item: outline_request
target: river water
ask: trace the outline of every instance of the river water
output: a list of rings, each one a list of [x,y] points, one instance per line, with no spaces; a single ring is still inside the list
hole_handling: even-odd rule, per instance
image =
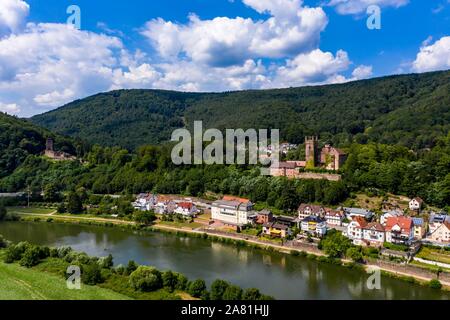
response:
[[[113,255],[115,264],[126,264],[130,259],[142,264],[154,266],[161,270],[171,270],[183,273],[190,279],[202,278],[209,284],[217,278],[229,281],[244,288],[254,287],[278,299],[450,299],[450,293],[432,289],[387,277],[381,277],[381,289],[368,290],[366,283],[368,278],[367,273],[275,252],[268,252],[258,249],[242,248],[198,238],[180,237],[171,234],[152,232],[139,232],[114,228],[68,224],[21,222],[0,222],[0,233],[6,238],[15,242],[28,241],[37,244],[52,246],[71,246],[74,250],[86,252],[90,255],[99,256]]]

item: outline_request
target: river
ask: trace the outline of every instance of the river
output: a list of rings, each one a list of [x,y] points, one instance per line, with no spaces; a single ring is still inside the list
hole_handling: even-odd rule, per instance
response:
[[[255,287],[277,299],[446,299],[450,299],[450,293],[432,289],[391,278],[382,276],[380,289],[369,290],[366,285],[368,275],[362,271],[350,270],[344,267],[327,264],[276,252],[267,252],[259,249],[241,248],[198,238],[180,237],[170,234],[154,232],[139,232],[113,227],[101,227],[70,224],[19,222],[0,222],[0,233],[6,238],[15,242],[28,241],[37,244],[52,246],[71,246],[74,250],[86,252],[90,255],[99,256],[113,255],[115,264],[126,264],[130,259],[142,264],[154,266],[161,270],[171,270],[183,273],[191,279],[202,278],[209,284],[217,278],[224,279],[244,288]]]

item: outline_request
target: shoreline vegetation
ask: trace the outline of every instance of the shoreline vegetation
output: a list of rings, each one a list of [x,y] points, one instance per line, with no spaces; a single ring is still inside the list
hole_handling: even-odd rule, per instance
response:
[[[131,299],[144,300],[274,300],[271,296],[265,295],[255,288],[244,289],[220,279],[213,281],[209,290],[204,279],[190,280],[183,274],[169,270],[161,271],[152,266],[139,265],[131,259],[126,266],[121,264],[114,266],[112,254],[105,257],[96,257],[90,256],[83,252],[74,251],[71,247],[50,247],[37,245],[24,241],[17,243],[12,243],[0,235],[0,282],[2,290],[0,290],[0,300],[22,299],[41,300],[72,300],[82,299],[105,300],[127,300]],[[79,268],[79,288],[75,291],[67,286],[77,284],[74,266]],[[69,266],[73,272],[69,274]]]
[[[409,272],[394,270],[394,266],[389,266],[377,264],[375,260],[364,264],[347,259],[333,258],[328,256],[323,252],[319,250],[311,250],[305,247],[299,248],[283,246],[279,244],[248,239],[244,239],[232,234],[219,234],[202,230],[195,230],[184,227],[170,226],[162,224],[143,225],[135,222],[112,218],[105,218],[68,215],[52,214],[41,214],[19,213],[20,220],[25,222],[70,223],[85,225],[91,225],[105,227],[118,227],[130,230],[150,232],[160,232],[173,234],[177,236],[202,238],[211,241],[234,245],[240,247],[245,247],[266,250],[270,252],[279,252],[296,256],[303,257],[325,263],[329,263],[366,272],[378,267],[381,271],[382,275],[405,281],[446,291],[450,291],[450,282],[439,280],[434,277],[427,277]],[[411,267],[417,268],[417,272],[424,269],[416,265],[411,265]],[[424,270],[430,270],[428,267]]]

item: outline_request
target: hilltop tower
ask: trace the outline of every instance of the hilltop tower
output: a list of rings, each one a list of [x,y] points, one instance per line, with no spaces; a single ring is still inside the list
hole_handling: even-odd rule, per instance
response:
[[[305,139],[305,153],[306,167],[308,168],[312,168],[316,167],[319,163],[319,157],[320,155],[318,149],[318,137],[316,136],[309,136],[311,137],[306,136]]]
[[[54,151],[54,142],[52,138],[48,138],[46,142],[46,151]]]

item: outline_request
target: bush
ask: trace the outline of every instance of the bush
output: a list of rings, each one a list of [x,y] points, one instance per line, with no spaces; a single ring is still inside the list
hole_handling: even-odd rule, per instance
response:
[[[188,287],[188,293],[192,296],[196,298],[198,298],[202,297],[202,296],[206,290],[206,285],[204,280],[199,279],[190,283]]]
[[[138,266],[135,261],[131,260],[130,260],[127,265],[126,270],[126,275],[129,275],[135,271],[138,267]]]
[[[185,291],[183,290],[187,290],[187,287],[188,281],[187,277],[182,274],[177,273],[177,284],[175,289]]]
[[[101,268],[109,269],[113,267],[114,263],[113,262],[113,257],[110,253],[107,257],[103,257],[98,260],[98,263]]]
[[[242,290],[240,287],[233,285],[227,287],[223,295],[223,300],[241,300],[242,294]]]
[[[433,289],[441,289],[442,287],[442,285],[439,280],[435,279],[432,279],[429,283],[429,287]]]
[[[4,239],[4,238],[1,234],[0,236],[0,249],[2,248],[6,248],[8,245],[8,243],[6,239]]]
[[[348,248],[345,255],[346,255],[346,257],[351,259],[352,261],[357,262],[361,262],[363,259],[363,255],[361,252],[361,248],[355,247],[352,247]]]
[[[162,276],[163,286],[169,290],[171,293],[177,286],[178,278],[176,274],[169,270],[164,272],[163,272]]]
[[[216,280],[212,283],[211,288],[210,296],[211,300],[222,300],[223,298],[223,296],[226,290],[230,285],[229,283],[223,280],[218,280],[220,279]]]
[[[261,298],[261,294],[259,290],[255,288],[249,288],[251,289],[246,289],[244,293],[243,292],[242,300],[251,300],[255,301],[256,300],[260,300]]]
[[[39,264],[40,261],[43,254],[41,250],[42,249],[37,246],[32,246],[28,247],[23,254],[21,259],[19,263],[20,263],[20,265],[25,267],[30,268],[38,264]]]
[[[31,246],[32,245],[27,242],[21,242],[17,244],[9,246],[6,252],[4,260],[5,263],[12,263],[14,262],[22,259],[22,256],[27,249],[27,248]]]
[[[88,285],[95,285],[103,282],[103,279],[99,265],[96,263],[89,263],[91,264],[83,265],[82,272],[82,282]]]
[[[160,272],[156,269],[152,267],[143,266],[139,266],[135,271],[131,273],[130,278],[130,285],[136,290],[142,291],[146,292],[155,291],[162,288],[162,277]]]

